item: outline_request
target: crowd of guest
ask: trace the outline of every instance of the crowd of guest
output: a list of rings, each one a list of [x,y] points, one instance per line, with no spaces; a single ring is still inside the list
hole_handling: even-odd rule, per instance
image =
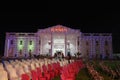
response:
[[[64,58],[64,54],[61,52],[58,52],[54,53],[54,58],[57,59],[62,60]]]
[[[66,57],[65,58],[63,53],[64,52],[56,52],[54,55],[54,57],[57,61],[57,59],[61,61],[62,59],[66,58],[68,61],[69,64],[70,62],[70,61],[72,58],[71,54],[69,53],[71,52],[68,52]]]

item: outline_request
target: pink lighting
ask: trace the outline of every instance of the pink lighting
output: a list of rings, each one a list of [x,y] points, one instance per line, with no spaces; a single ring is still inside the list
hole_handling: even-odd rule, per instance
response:
[[[52,30],[50,31],[55,32],[67,32],[67,29],[63,27],[55,27],[50,29]]]

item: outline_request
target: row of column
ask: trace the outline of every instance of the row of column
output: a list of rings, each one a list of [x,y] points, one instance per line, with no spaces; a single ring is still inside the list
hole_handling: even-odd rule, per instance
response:
[[[106,56],[106,52],[105,52],[105,42],[107,40],[109,45],[108,47],[109,49],[108,50],[109,50],[109,53],[111,56],[112,57],[112,40],[111,39],[99,38],[99,37],[97,37],[96,38],[91,36],[90,37],[86,37],[86,38],[85,37],[83,41],[85,41],[85,43],[86,43],[86,41],[89,41],[90,42],[89,44],[91,45],[89,45],[90,46],[90,52],[89,52],[90,54],[89,54],[89,57],[91,57],[92,58],[92,56],[95,56],[96,55],[96,41],[98,41],[99,42],[99,54],[98,55],[100,55],[101,54],[103,59]],[[81,47],[84,46],[84,49],[86,44],[83,45],[81,45]],[[84,50],[85,50],[85,49]],[[83,54],[84,54],[84,53]]]

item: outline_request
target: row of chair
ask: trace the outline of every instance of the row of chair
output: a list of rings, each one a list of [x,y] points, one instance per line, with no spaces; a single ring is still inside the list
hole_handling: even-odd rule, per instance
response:
[[[63,66],[60,77],[61,77],[61,80],[75,80],[76,76],[81,68],[85,67],[84,66],[81,60],[77,60],[79,61],[76,61],[65,66]]]
[[[21,60],[12,60],[8,62],[9,61],[4,61],[4,64],[0,63],[0,79],[3,80],[31,80],[29,79],[36,80],[50,80],[54,78],[56,76],[60,75],[60,73],[62,69],[62,67],[68,65],[68,61],[64,59],[62,60],[61,61],[52,59],[53,60],[49,59],[45,58],[46,59],[31,59],[23,60],[25,59]],[[73,60],[71,60],[71,63],[75,61]]]
[[[114,66],[116,67],[114,71],[110,66],[105,65],[105,63],[104,62],[100,62],[99,64],[103,72],[109,75],[110,76],[112,76],[110,77],[114,79],[115,78],[119,78],[120,76],[120,69],[119,68],[120,66],[118,65]],[[119,66],[119,67],[118,68],[118,66]]]

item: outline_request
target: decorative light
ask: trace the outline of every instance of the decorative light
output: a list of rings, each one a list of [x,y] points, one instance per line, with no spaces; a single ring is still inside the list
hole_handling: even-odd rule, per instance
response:
[[[55,27],[50,29],[52,30],[50,31],[55,32],[66,32],[68,30],[66,28],[62,27]]]

